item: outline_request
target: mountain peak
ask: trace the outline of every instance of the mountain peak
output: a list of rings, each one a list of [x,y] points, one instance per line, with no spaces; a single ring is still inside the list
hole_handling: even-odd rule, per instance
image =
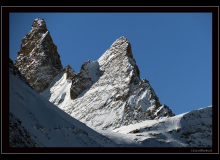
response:
[[[32,30],[35,29],[43,29],[47,30],[46,23],[44,20],[45,19],[38,18],[36,19],[35,19],[32,25]]]
[[[131,47],[131,45],[129,41],[128,41],[126,37],[123,36],[115,40],[115,42],[111,45],[110,50],[117,52],[121,52],[121,53],[126,55],[132,58],[133,58]]]
[[[84,123],[90,126],[101,129],[114,129],[121,126],[139,122],[148,119],[158,119],[164,117],[175,116],[167,106],[161,105],[159,99],[146,79],[140,80],[140,72],[132,54],[130,42],[123,36],[116,40],[104,54],[96,61],[92,61],[84,62],[79,73],[72,79],[71,89],[69,93],[72,100],[68,102],[68,99],[63,100],[62,103],[56,104],[62,109]],[[55,102],[58,95],[54,94],[50,100],[51,102]],[[58,93],[62,95],[66,93]]]
[[[118,41],[129,42],[127,38],[124,36],[119,37],[116,41]]]
[[[27,33],[25,37],[22,40],[21,48],[15,61],[15,65],[25,77],[33,88],[36,91],[40,93],[41,92],[47,88],[54,77],[61,71],[62,71],[63,67],[61,63],[60,56],[57,51],[57,46],[54,44],[52,39],[46,26],[44,19],[36,18],[38,19],[35,19],[32,25],[31,31]]]

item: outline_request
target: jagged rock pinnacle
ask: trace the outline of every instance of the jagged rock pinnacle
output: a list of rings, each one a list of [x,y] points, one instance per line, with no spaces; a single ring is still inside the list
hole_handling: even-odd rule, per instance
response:
[[[43,91],[47,88],[54,77],[61,71],[62,71],[63,67],[61,63],[60,56],[57,51],[57,46],[54,44],[49,32],[47,29],[45,21],[42,19],[38,18],[33,21],[31,30],[22,40],[21,48],[19,52],[18,51],[18,56],[14,64],[26,78],[35,91],[39,92],[39,93]]]
[[[77,74],[75,72],[69,64],[64,68],[64,72],[68,75],[66,75],[66,79],[71,79],[69,80],[73,79],[73,77]]]

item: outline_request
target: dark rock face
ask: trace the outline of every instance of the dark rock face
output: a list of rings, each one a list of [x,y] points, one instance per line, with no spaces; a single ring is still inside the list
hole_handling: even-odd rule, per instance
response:
[[[45,21],[39,18],[34,20],[31,30],[22,40],[21,48],[19,52],[18,51],[18,56],[14,64],[26,78],[34,90],[38,92],[39,93],[43,91],[47,88],[54,77],[61,71],[62,71],[63,67],[60,60],[60,56],[57,51],[57,46],[54,44],[49,32],[47,29]]]
[[[64,72],[67,74],[66,79],[72,80],[76,75],[75,71],[73,70],[69,64],[64,68]]]
[[[70,92],[71,99],[75,99],[85,90],[92,86],[99,78],[102,74],[102,73],[99,69],[100,66],[99,65],[97,61],[90,61],[90,60],[86,62],[85,61],[81,68],[79,73],[72,78],[72,83],[71,87]]]

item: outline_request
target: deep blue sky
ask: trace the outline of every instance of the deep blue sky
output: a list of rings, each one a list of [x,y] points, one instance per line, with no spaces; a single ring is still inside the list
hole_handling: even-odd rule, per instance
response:
[[[13,61],[17,58],[17,53],[20,49],[21,41],[31,29],[32,24],[34,20],[39,17],[44,19],[60,55],[63,67],[69,65],[78,73],[84,61],[91,60],[97,60],[111,45],[119,37],[124,36],[130,41],[132,48],[133,55],[139,68],[141,78],[146,78],[150,83],[159,98],[160,102],[169,106],[176,115],[212,105],[212,13],[10,13],[10,57]]]

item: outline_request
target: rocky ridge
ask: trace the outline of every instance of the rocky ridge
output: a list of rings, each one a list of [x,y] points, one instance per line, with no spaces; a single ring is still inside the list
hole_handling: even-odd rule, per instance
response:
[[[18,51],[18,56],[14,64],[19,70],[26,78],[33,89],[39,93],[43,91],[47,88],[49,87],[50,83],[53,79],[63,68],[63,67],[60,60],[60,56],[57,51],[57,46],[54,44],[49,32],[46,26],[44,19],[36,18],[33,23],[31,30],[22,40],[21,48],[19,52]]]

